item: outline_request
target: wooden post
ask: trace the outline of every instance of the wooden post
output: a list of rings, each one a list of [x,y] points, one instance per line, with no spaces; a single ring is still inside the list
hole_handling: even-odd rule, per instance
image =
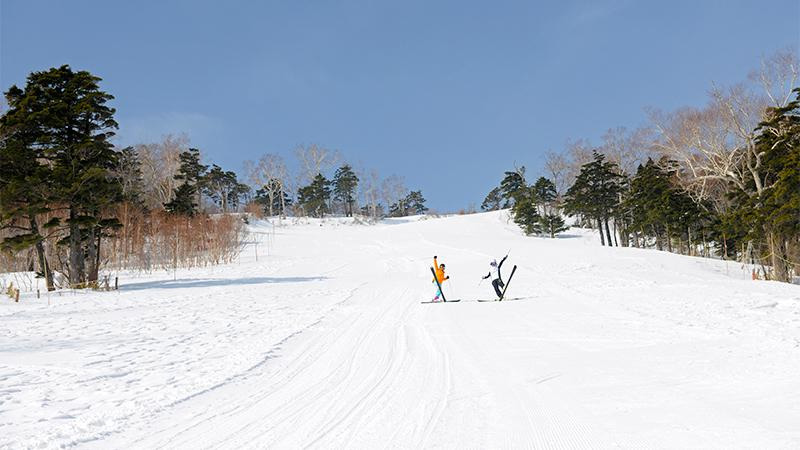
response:
[[[16,289],[15,296],[15,302],[19,303],[20,290],[18,289]]]
[[[118,290],[118,276],[115,276],[115,288],[113,289]]]

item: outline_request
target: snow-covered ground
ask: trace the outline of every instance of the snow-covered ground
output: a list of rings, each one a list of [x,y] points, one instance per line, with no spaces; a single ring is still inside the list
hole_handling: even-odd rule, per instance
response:
[[[38,300],[28,292],[18,304],[0,299],[0,448],[51,448],[78,445],[89,448],[517,448],[800,448],[800,286],[750,280],[739,264],[685,257],[649,250],[600,247],[595,236],[575,228],[559,239],[525,238],[502,212],[366,226],[335,220],[272,227],[266,223],[252,227],[261,244],[248,247],[236,265],[121,279],[121,291],[56,295]],[[504,302],[476,302],[493,296],[489,282],[479,283],[489,260],[511,249],[504,274],[519,265]],[[420,304],[433,296],[429,267],[434,253],[446,264],[451,279],[445,293],[463,301],[450,304]]]

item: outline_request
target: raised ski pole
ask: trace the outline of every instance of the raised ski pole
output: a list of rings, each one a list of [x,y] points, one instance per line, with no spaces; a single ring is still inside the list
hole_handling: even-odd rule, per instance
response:
[[[447,302],[446,298],[442,289],[442,287],[437,278],[435,270],[432,266],[431,271],[433,275],[434,280],[436,283],[442,296],[443,302]]]
[[[497,301],[502,301],[515,272],[517,267],[515,264],[512,269],[512,271],[504,288],[499,300]]]

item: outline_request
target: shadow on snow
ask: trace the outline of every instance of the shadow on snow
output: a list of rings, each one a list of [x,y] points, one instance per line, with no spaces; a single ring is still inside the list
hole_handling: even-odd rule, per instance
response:
[[[280,283],[299,283],[313,281],[321,281],[327,279],[327,277],[316,276],[318,277],[256,277],[225,279],[211,278],[213,279],[191,279],[163,280],[135,283],[127,284],[120,287],[120,290],[129,291],[134,290],[157,289],[193,288],[202,287],[228,286],[237,285],[250,285]]]

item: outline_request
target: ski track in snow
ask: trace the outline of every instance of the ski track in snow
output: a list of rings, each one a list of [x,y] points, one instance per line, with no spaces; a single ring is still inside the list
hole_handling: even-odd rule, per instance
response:
[[[739,264],[685,257],[649,250],[600,247],[592,233],[573,229],[560,239],[525,238],[503,212],[425,220],[410,219],[371,226],[352,225],[342,218],[273,227],[263,223],[252,226],[260,241],[258,262],[248,246],[237,264],[145,276],[122,276],[120,292],[60,294],[38,300],[27,292],[18,304],[0,300],[0,448],[615,448],[798,448],[800,439],[800,286],[747,280]],[[492,260],[511,250],[505,277],[518,265],[505,302],[476,302],[493,297],[490,283],[478,283]],[[444,285],[446,295],[463,301],[451,304],[419,304],[434,295],[429,268],[434,253],[446,264],[451,280]]]

